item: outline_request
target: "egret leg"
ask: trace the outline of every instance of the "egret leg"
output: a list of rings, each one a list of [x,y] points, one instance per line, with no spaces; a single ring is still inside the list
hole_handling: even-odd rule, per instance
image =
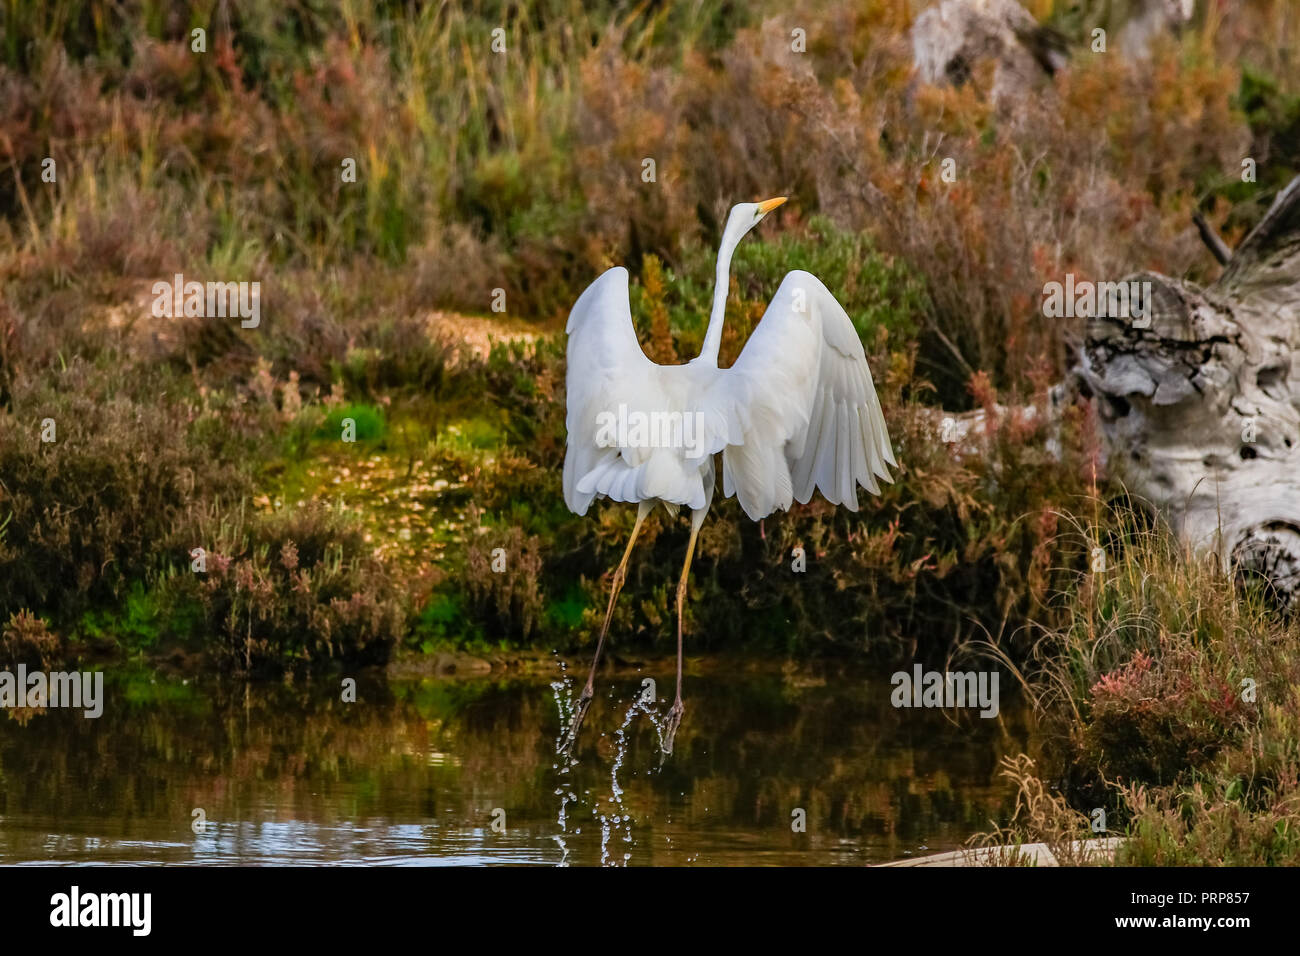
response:
[[[587,681],[576,703],[570,726],[556,753],[569,754],[576,743],[578,732],[594,694],[594,679],[606,636],[612,617],[617,597],[625,581],[627,565],[635,543],[645,519],[653,508],[654,502],[640,502],[634,527],[622,558],[614,573],[607,610],[599,636],[597,646]]]
[[[684,604],[690,568],[700,526],[706,513],[705,508],[692,513],[692,525],[685,560],[676,595],[677,623],[677,667],[675,700],[667,715],[662,749],[665,755],[672,753],[675,734],[679,726],[684,710],[681,695],[683,671],[683,622]]]

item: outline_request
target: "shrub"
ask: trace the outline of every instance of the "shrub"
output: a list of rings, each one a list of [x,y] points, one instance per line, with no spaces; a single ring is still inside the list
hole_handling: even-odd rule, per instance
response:
[[[1041,774],[1022,765],[1011,768],[1022,789],[1043,788],[1042,777],[1063,776],[1066,785],[1036,821],[1000,835],[1028,840],[1073,829],[1075,837],[1088,836],[1082,811],[1105,806],[1111,831],[1128,836],[1117,861],[1137,865],[1296,865],[1300,856],[1291,807],[1300,795],[1300,746],[1294,729],[1300,721],[1300,656],[1295,653],[1300,621],[1278,617],[1262,587],[1240,590],[1233,572],[1187,552],[1168,528],[1150,522],[1125,501],[1109,507],[1098,504],[1095,521],[1073,523],[1067,533],[1105,549],[1105,569],[1080,571],[1076,588],[1061,590],[1055,623],[1043,625],[1033,667],[1026,668],[1030,688],[1054,732],[1051,750],[1061,767]]]
[[[61,659],[64,653],[63,643],[58,636],[50,631],[45,621],[26,610],[21,610],[10,616],[0,633],[0,668],[12,668],[19,664],[41,669],[48,668]]]
[[[526,538],[520,528],[516,527],[488,532],[468,545],[464,583],[474,619],[484,622],[486,634],[505,641],[526,642],[535,635],[545,609],[540,587],[541,560],[539,539],[533,537]]]
[[[373,557],[357,524],[341,512],[317,501],[297,507],[205,528],[211,545],[206,556],[206,574],[182,572],[167,579],[165,589],[171,605],[196,604],[198,625],[191,638],[201,638],[221,668],[240,673],[261,674],[318,669],[330,665],[351,667],[385,663],[392,648],[405,632],[409,610],[407,599],[382,562]]]
[[[219,496],[237,496],[248,487],[248,478],[240,463],[246,460],[253,425],[247,408],[203,405],[166,369],[116,369],[75,358],[66,368],[16,386],[12,408],[0,411],[0,512],[6,524],[0,543],[0,613],[9,615],[24,607],[59,620],[72,620],[93,603],[122,599],[130,583],[182,556],[173,539],[196,503]],[[41,441],[45,420],[53,420],[54,442]]]

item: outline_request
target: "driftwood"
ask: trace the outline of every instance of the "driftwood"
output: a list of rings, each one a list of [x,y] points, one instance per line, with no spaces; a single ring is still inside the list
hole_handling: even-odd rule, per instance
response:
[[[1266,577],[1283,604],[1300,604],[1300,182],[1299,178],[1280,194],[1272,208],[1233,253],[1202,217],[1194,220],[1204,242],[1225,270],[1209,287],[1146,272],[1124,280],[1150,283],[1150,300],[1140,316],[1109,308],[1089,319],[1069,380],[1053,390],[1050,418],[1075,391],[1095,399],[1107,467],[1136,495],[1152,503],[1191,547],[1218,555],[1226,568]],[[1038,23],[1016,0],[943,0],[917,17],[912,32],[914,61],[921,78],[930,83],[964,84],[979,61],[994,61],[993,100],[1023,101],[1068,61],[1062,37]],[[1074,33],[1105,27],[1116,49],[1141,57],[1158,34],[1178,31],[1191,20],[1195,5],[1187,0],[1126,0],[1115,4],[1081,3]],[[985,424],[982,410],[960,415],[936,414],[934,429],[960,453],[978,453]]]
[[[1151,282],[1152,300],[1142,319],[1102,316],[1089,319],[1073,372],[1081,393],[1094,397],[1111,469],[1128,487],[1157,506],[1189,545],[1218,554],[1226,567],[1268,578],[1284,605],[1300,600],[1300,181],[1298,177],[1280,194],[1269,211],[1232,254],[1220,278],[1207,287],[1147,272],[1128,279]]]
[[[1098,419],[1101,461],[1138,501],[1154,507],[1193,550],[1218,555],[1223,567],[1244,577],[1263,576],[1282,606],[1300,605],[1300,179],[1295,178],[1233,254],[1219,279],[1207,287],[1149,272],[1128,276],[1123,282],[1150,282],[1151,297],[1141,314],[1090,317],[1067,380],[1051,388],[1045,408],[995,406],[993,415],[1002,422],[1014,415],[1028,423],[1045,411],[1050,435],[1063,410],[1080,396],[1092,399]],[[960,413],[934,411],[930,424],[933,435],[960,455],[982,455],[988,438],[985,410]],[[1205,242],[1216,255],[1226,247],[1211,233]],[[1049,437],[1047,451],[1058,454],[1055,437]]]
[[[1043,80],[1066,66],[1070,53],[1066,36],[1054,29],[1040,24],[1018,0],[944,0],[918,14],[911,32],[914,63],[921,78],[932,85],[947,84],[962,86],[972,75],[979,62],[994,62],[993,101],[1016,103],[1042,85]],[[1092,49],[1094,28],[1107,33],[1107,51],[1133,58],[1146,58],[1156,37],[1178,32],[1191,21],[1195,10],[1193,0],[1088,0],[1076,4],[1065,19],[1076,41]]]

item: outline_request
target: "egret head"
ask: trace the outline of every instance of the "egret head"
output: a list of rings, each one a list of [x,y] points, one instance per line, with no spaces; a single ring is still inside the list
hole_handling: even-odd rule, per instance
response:
[[[723,236],[723,246],[732,248],[755,226],[770,212],[786,202],[786,197],[777,197],[766,201],[751,203],[740,203],[734,206],[729,215]]]

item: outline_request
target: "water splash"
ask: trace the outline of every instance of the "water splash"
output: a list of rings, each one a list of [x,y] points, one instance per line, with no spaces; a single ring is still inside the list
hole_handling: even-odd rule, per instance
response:
[[[650,719],[662,748],[664,722],[655,702],[639,689],[633,700],[627,705],[620,725],[614,734],[614,755],[610,773],[610,793],[596,796],[592,804],[592,816],[600,826],[600,866],[627,866],[632,856],[630,849],[636,845],[633,829],[633,816],[623,802],[624,792],[619,776],[627,757],[629,743],[628,730],[638,713]],[[568,866],[570,850],[564,838],[571,818],[571,808],[577,809],[578,795],[562,784],[554,791],[561,799],[557,820],[560,833],[554,837],[562,851],[561,866]],[[551,683],[562,729],[567,727],[575,706],[572,681],[567,677]],[[568,775],[576,762],[571,756],[554,765],[559,774]],[[618,835],[627,849],[617,856],[610,844]],[[580,827],[572,832],[580,833]]]
[[[567,807],[572,802],[576,803],[577,795],[563,787],[557,787],[554,794],[561,797],[561,802],[557,821],[559,826],[560,832],[552,837],[560,847],[562,855],[557,867],[568,867],[570,850],[564,837],[566,831],[567,813]]]
[[[655,718],[647,708],[643,695],[638,695],[625,712],[622,723],[615,733],[615,757],[610,771],[611,791],[608,802],[614,809],[613,814],[598,814],[601,822],[601,866],[612,865],[609,842],[616,828],[622,832],[624,843],[634,844],[632,833],[632,818],[623,805],[623,790],[617,777],[627,755],[627,730],[638,711],[646,713],[654,722]],[[631,853],[623,853],[621,862],[626,866]]]
[[[576,705],[573,693],[573,683],[572,678],[567,672],[567,664],[562,659],[558,661],[561,674],[561,679],[550,683],[559,718],[559,733],[556,739],[555,744],[557,751],[563,741],[572,718]]]

